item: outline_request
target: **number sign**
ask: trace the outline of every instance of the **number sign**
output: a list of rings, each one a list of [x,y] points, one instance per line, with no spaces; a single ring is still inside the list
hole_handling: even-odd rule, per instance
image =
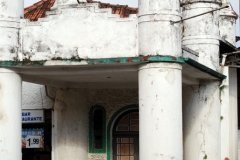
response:
[[[23,129],[22,132],[22,148],[43,148],[44,144],[44,131],[41,127],[40,129]]]
[[[26,140],[27,138],[26,148],[40,148],[40,136],[27,136],[27,137]]]

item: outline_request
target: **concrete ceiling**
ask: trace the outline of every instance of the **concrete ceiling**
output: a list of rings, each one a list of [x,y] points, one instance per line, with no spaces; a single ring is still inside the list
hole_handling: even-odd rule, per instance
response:
[[[52,86],[56,87],[67,88],[138,88],[138,69],[139,63],[135,64],[124,64],[118,65],[120,64],[108,65],[88,65],[66,66],[55,66],[33,67],[23,67],[19,68],[22,76],[23,81]],[[211,79],[216,80],[218,79],[212,76],[207,73],[201,71],[186,64],[183,64],[182,77],[183,85],[198,85],[200,80],[205,79]]]

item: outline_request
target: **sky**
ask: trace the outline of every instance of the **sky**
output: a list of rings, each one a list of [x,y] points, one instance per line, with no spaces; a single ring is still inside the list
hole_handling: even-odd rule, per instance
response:
[[[99,1],[107,3],[118,4],[124,5],[128,4],[126,5],[133,7],[138,7],[138,0],[96,0]],[[236,13],[238,13],[238,15],[240,15],[239,12],[239,2],[240,0],[230,0],[231,3]],[[24,6],[26,7],[32,5],[32,4],[37,2],[41,0],[24,0]],[[239,20],[238,18],[236,30],[236,35],[239,36],[240,36],[240,29]],[[239,41],[237,45],[238,47],[240,46],[240,42]]]

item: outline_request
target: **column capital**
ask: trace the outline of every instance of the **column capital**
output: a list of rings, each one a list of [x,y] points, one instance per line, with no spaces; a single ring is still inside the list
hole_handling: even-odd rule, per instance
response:
[[[19,73],[19,69],[15,68],[14,69],[4,68],[0,68],[0,73]]]
[[[154,68],[164,68],[177,69],[182,70],[182,65],[177,63],[146,63],[148,64],[143,64],[139,66],[139,70]]]
[[[196,3],[211,3],[215,4],[222,5],[222,0],[182,0],[181,5],[182,6],[191,4]]]

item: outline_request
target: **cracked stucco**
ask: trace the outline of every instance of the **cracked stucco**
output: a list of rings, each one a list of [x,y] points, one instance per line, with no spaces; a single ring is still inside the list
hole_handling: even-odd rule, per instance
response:
[[[191,86],[183,88],[183,132],[184,138],[183,136],[184,144],[184,159],[189,160],[194,159],[198,160],[202,160],[205,155],[207,155],[208,159],[220,159],[221,154],[219,154],[221,151],[220,131],[220,121],[221,111],[219,95],[219,82],[209,81],[201,81],[201,84],[198,86]],[[189,150],[191,150],[191,154],[188,154]]]
[[[53,131],[55,136],[54,140],[56,148],[54,148],[55,152],[54,156],[61,157],[61,160],[68,160],[69,158],[76,159],[84,159],[97,160],[99,156],[101,160],[105,160],[106,154],[88,154],[88,113],[91,107],[95,105],[100,105],[104,107],[106,111],[106,125],[108,124],[109,120],[115,112],[125,106],[138,103],[138,89],[58,89],[56,93],[56,99],[54,107],[54,116],[53,118],[55,122]]]

